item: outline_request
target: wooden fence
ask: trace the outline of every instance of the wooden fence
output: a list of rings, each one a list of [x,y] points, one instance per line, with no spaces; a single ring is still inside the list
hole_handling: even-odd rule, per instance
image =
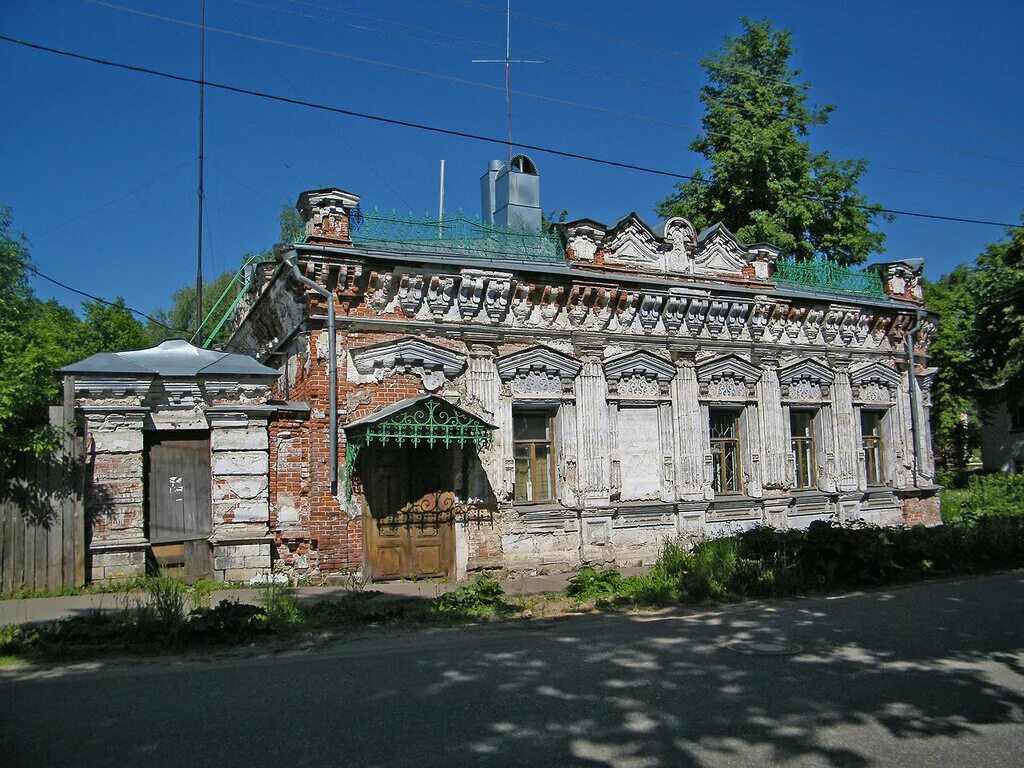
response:
[[[0,594],[10,594],[19,591],[52,591],[84,585],[85,579],[85,557],[84,468],[82,464],[82,439],[69,437],[55,454],[41,457],[22,457],[5,469],[0,465]]]

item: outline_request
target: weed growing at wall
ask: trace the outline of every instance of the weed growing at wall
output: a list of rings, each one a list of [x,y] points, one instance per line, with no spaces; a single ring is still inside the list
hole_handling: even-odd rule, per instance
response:
[[[759,528],[731,537],[699,541],[689,549],[677,542],[666,543],[655,566],[646,574],[623,578],[615,570],[582,573],[571,581],[566,593],[570,598],[600,600],[623,595],[639,605],[689,603],[834,590],[841,588],[891,584],[940,575],[952,575],[1024,565],[1024,515],[1005,514],[932,528],[884,528],[863,524],[843,526],[822,521],[814,523],[805,531]]]

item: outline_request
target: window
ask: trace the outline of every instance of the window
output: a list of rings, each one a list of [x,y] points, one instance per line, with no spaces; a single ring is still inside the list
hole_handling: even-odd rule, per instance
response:
[[[883,461],[882,444],[882,431],[883,413],[878,411],[861,411],[861,420],[862,442],[867,483],[868,486],[876,486],[883,485],[883,478],[882,465]]]
[[[710,409],[709,419],[711,452],[713,456],[712,479],[712,487],[716,494],[742,493],[740,469],[739,426],[739,413],[732,410]]]
[[[790,413],[791,444],[795,470],[795,487],[799,489],[807,489],[815,486],[816,479],[814,433],[814,413],[810,411],[794,411]]]
[[[554,470],[552,437],[553,433],[552,416],[546,412],[513,412],[513,446],[515,466],[515,480],[514,501],[519,502],[538,502],[554,500]]]

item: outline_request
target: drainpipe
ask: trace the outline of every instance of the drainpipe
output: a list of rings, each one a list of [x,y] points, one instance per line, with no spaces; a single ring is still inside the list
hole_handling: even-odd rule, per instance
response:
[[[920,456],[922,452],[921,436],[920,431],[916,375],[915,336],[922,323],[921,311],[917,310],[914,324],[909,330],[906,337],[907,354],[909,366],[909,384],[911,408],[911,425],[914,451],[913,480],[914,486],[918,488],[918,476],[921,469],[920,464]]]
[[[336,332],[334,298],[330,291],[303,275],[298,264],[297,253],[293,250],[283,260],[291,266],[293,276],[301,283],[327,300],[328,356],[329,416],[329,473],[332,495],[337,496],[338,482],[337,453],[338,449],[337,419],[337,373]]]

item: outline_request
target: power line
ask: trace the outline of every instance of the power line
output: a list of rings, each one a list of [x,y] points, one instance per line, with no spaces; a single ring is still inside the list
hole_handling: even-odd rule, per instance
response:
[[[570,32],[574,32],[620,46],[700,65],[701,61],[693,59],[681,54],[677,51],[655,47],[632,39],[614,36],[607,33],[554,20],[530,15],[519,12],[513,12],[513,16],[539,25]],[[838,97],[847,101],[876,107],[895,113],[917,118],[928,122],[1015,139],[1024,138],[1024,134],[1012,133],[981,125],[962,123],[894,106],[883,102],[847,96],[833,91],[817,88],[820,93]],[[732,71],[745,73],[770,84],[797,89],[807,89],[807,84],[797,84],[769,77],[750,69],[738,68]],[[481,10],[491,13],[503,13],[499,8],[473,0],[441,0],[448,3]]]
[[[486,90],[504,92],[504,88],[487,83],[395,63],[324,49],[257,35],[253,35],[229,29],[206,26],[206,31],[228,36],[359,63]],[[535,100],[657,125],[691,131],[701,131],[698,127],[646,115],[640,115],[607,107],[555,97],[550,95],[512,89],[511,94]],[[853,132],[890,138],[909,143],[942,151],[989,160],[1024,165],[1024,160],[979,153],[947,145],[935,144],[864,129],[845,129]],[[82,0],[92,5],[184,27],[199,28],[199,24],[187,20],[162,15],[123,6],[101,0]],[[716,135],[737,139],[726,132],[707,131],[711,135]],[[898,171],[905,170],[897,166],[879,166]],[[823,127],[843,128],[835,124],[827,124]],[[982,180],[969,180],[973,183],[990,183]],[[784,149],[781,145],[766,145],[773,148]],[[915,171],[919,174],[929,175],[929,171]],[[771,81],[784,85],[793,85],[778,81]]]
[[[94,295],[73,287],[43,273],[30,264],[25,264],[26,269],[43,279],[64,289],[92,300],[108,306],[118,306],[122,307],[171,332],[184,335],[188,335],[188,331],[171,327],[149,315],[123,303],[113,302]]]
[[[375,122],[503,146],[507,140],[459,130],[436,126],[333,106],[212,81],[205,80],[206,87],[281,103],[320,110]],[[583,161],[620,169],[636,171],[678,180],[709,184],[708,180],[691,175],[534,144],[518,143],[520,148],[554,156]],[[100,58],[30,42],[0,34],[0,40],[24,47],[65,57],[184,83],[197,84],[196,78]],[[994,221],[912,211],[861,204],[850,204],[854,207],[872,213],[887,213],[900,216],[1019,229],[1024,225]],[[806,199],[818,202],[830,202],[810,195],[801,195]],[[745,187],[755,191],[761,188]]]

